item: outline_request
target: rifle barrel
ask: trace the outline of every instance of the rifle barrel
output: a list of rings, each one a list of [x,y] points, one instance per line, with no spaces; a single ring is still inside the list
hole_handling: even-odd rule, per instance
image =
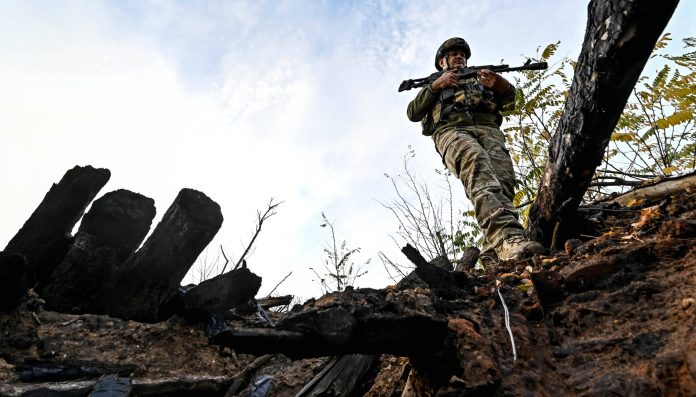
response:
[[[516,67],[510,67],[506,64],[500,65],[489,65],[466,67],[461,69],[468,69],[470,73],[460,74],[460,78],[463,76],[467,76],[479,70],[485,69],[489,69],[495,72],[508,72],[526,70],[541,70],[548,69],[547,62],[539,62],[535,63],[531,63]],[[414,88],[420,88],[436,80],[443,72],[432,73],[429,77],[404,80],[399,87],[398,92],[400,92]]]

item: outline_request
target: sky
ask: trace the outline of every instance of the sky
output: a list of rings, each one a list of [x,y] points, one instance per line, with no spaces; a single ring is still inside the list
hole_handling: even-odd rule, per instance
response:
[[[430,139],[420,135],[420,126],[407,120],[404,110],[416,92],[396,92],[401,80],[432,74],[434,53],[443,40],[457,35],[466,39],[473,50],[469,64],[522,63],[539,48],[560,40],[559,56],[578,58],[586,26],[587,2],[566,0],[434,1],[309,1],[0,1],[0,187],[0,245],[6,245],[50,189],[74,165],[109,168],[112,178],[97,197],[114,190],[127,189],[154,198],[157,212],[153,227],[183,187],[201,191],[220,204],[225,221],[206,254],[212,264],[222,244],[228,257],[237,259],[251,238],[258,210],[264,211],[269,200],[282,201],[275,216],[266,221],[248,262],[250,269],[264,279],[258,296],[266,296],[288,273],[293,272],[273,294],[293,294],[303,299],[322,294],[311,267],[321,268],[330,235],[322,225],[322,211],[334,224],[337,239],[362,250],[353,257],[358,264],[372,259],[356,286],[380,288],[392,283],[377,257],[378,250],[405,264],[392,238],[398,226],[395,218],[379,203],[394,199],[394,191],[385,175],[400,172],[405,154],[412,149],[417,154],[410,165],[419,179],[433,182],[442,164]],[[696,35],[696,1],[682,0],[666,30],[676,39]],[[455,201],[465,203],[462,187],[456,186]],[[183,282],[198,281],[194,271]]]

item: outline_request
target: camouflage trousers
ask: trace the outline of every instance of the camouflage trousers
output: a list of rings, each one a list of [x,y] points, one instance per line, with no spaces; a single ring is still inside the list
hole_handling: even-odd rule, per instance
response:
[[[440,154],[446,167],[462,181],[467,196],[474,206],[476,218],[484,233],[485,241],[484,252],[491,252],[491,248],[496,247],[509,235],[524,233],[523,226],[519,223],[516,209],[512,203],[514,195],[515,176],[511,159],[505,145],[505,137],[498,128],[483,126],[471,126],[467,127],[451,127],[436,132],[433,136],[437,150]]]

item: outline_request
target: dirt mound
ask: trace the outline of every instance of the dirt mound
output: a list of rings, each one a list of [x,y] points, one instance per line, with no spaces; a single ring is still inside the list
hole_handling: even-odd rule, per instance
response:
[[[631,207],[607,203],[582,210],[587,223],[579,239],[567,242],[565,251],[528,260],[502,262],[482,270],[471,269],[449,280],[467,295],[453,298],[422,287],[389,287],[384,290],[357,290],[328,295],[283,314],[271,313],[276,326],[264,332],[279,335],[313,335],[318,344],[321,334],[308,332],[303,319],[311,318],[317,326],[331,321],[329,311],[340,307],[343,322],[351,315],[358,327],[373,326],[376,333],[390,332],[373,319],[428,318],[445,321],[447,332],[431,356],[415,348],[402,347],[408,358],[382,354],[349,386],[354,394],[378,396],[419,395],[577,395],[696,396],[696,201],[693,194],[682,192],[666,199],[636,203]],[[270,385],[270,396],[295,396],[315,378],[327,377],[330,358],[316,357],[290,359],[281,354],[245,354],[229,348],[211,344],[202,326],[175,317],[163,322],[148,324],[96,315],[72,315],[42,310],[38,296],[29,296],[20,309],[0,315],[0,395],[68,395],[87,395],[102,374],[114,374],[131,379],[134,395],[223,395],[231,388],[236,396]],[[252,314],[229,323],[232,330],[259,330],[259,323]],[[345,341],[355,353],[375,353],[380,344]],[[343,342],[341,327],[326,327],[334,336],[332,348]],[[422,345],[430,344],[429,335],[422,335]],[[368,316],[365,301],[369,303],[374,318]],[[389,336],[373,334],[372,339]]]

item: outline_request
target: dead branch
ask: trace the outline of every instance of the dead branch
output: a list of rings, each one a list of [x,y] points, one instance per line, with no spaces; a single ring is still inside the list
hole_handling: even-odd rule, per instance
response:
[[[272,197],[267,205],[267,209],[262,215],[260,211],[257,211],[257,220],[256,229],[253,235],[251,240],[235,265],[234,270],[238,269],[247,256],[260,232],[264,222],[268,219],[276,214],[276,208],[284,202],[273,203],[274,199]],[[224,273],[224,267],[221,273]]]

